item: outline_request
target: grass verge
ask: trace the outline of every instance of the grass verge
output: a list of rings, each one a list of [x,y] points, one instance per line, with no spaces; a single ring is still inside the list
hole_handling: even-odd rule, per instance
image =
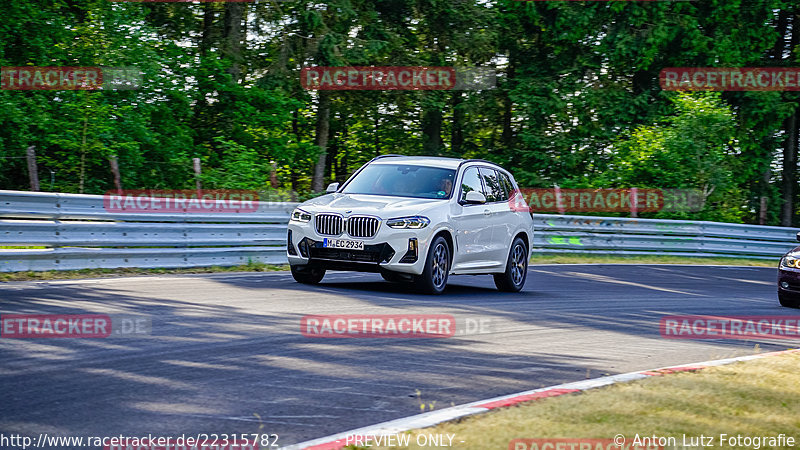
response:
[[[411,432],[410,444],[415,444],[417,435],[454,434],[454,447],[465,449],[509,449],[509,442],[515,439],[559,438],[568,439],[611,439],[622,433],[630,444],[635,437],[674,437],[679,448],[692,437],[712,436],[714,445],[704,448],[759,448],[752,445],[721,445],[720,435],[737,436],[776,436],[782,433],[795,439],[795,446],[761,444],[760,448],[797,448],[800,435],[800,354],[790,353],[756,360],[703,369],[697,372],[665,375],[521,404]],[[422,448],[412,445],[403,448]]]
[[[192,274],[238,272],[266,272],[288,270],[289,265],[274,265],[254,262],[243,265],[224,267],[218,266],[193,268],[161,269],[120,268],[114,269],[80,269],[82,270],[23,272],[0,273],[0,282],[21,281],[50,280],[94,278],[155,275],[162,274]]]

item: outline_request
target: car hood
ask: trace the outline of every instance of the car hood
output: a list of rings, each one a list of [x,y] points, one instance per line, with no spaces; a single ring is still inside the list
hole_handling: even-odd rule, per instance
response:
[[[424,199],[376,195],[331,193],[309,200],[298,206],[309,213],[328,212],[334,212],[346,215],[364,214],[377,216],[383,219],[420,214],[437,206],[442,206],[448,201],[443,199]]]

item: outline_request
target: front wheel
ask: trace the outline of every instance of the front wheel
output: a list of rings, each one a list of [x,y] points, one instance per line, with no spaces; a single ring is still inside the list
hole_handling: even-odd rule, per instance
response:
[[[518,237],[513,241],[507,262],[505,273],[494,274],[494,281],[496,286],[500,291],[507,292],[517,292],[521,290],[525,283],[527,274],[528,258],[528,253],[524,241]]]
[[[441,294],[444,290],[446,286],[449,273],[450,253],[449,247],[446,240],[442,236],[438,236],[433,240],[429,250],[423,272],[417,279],[417,286],[422,292],[430,294]]]
[[[290,266],[292,275],[295,280],[296,281],[303,284],[318,284],[323,278],[326,272],[326,269],[314,268],[310,268],[302,266],[295,266]]]
[[[796,308],[800,307],[800,300],[796,297],[780,292],[778,292],[778,296],[780,304],[785,307]]]

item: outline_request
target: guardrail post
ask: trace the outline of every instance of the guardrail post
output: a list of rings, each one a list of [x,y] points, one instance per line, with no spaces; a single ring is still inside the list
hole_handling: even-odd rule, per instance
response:
[[[200,158],[193,158],[193,169],[195,174],[196,182],[196,189],[199,197],[202,188],[201,173],[201,162]]]
[[[30,186],[32,191],[40,191],[40,186],[38,176],[38,169],[36,159],[35,147],[36,146],[32,145],[27,148],[26,153],[27,164],[30,182]]]

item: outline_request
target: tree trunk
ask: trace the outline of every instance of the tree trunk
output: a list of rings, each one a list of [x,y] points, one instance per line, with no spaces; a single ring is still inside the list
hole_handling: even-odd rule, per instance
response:
[[[441,134],[442,130],[442,112],[440,108],[433,106],[428,106],[423,113],[422,125],[423,141],[423,151],[425,155],[434,156],[439,156],[442,148],[443,142]]]
[[[330,94],[326,91],[319,91],[319,101],[316,120],[315,143],[321,150],[314,168],[314,174],[312,180],[312,191],[321,193],[324,189],[324,173],[326,165],[327,150],[330,126],[330,111],[331,105]]]
[[[785,122],[786,138],[783,149],[782,192],[783,197],[782,201],[781,226],[792,226],[794,217],[797,180],[798,132],[800,125],[798,118],[799,107],[795,109]],[[797,14],[790,14],[791,23],[787,26],[786,31],[791,30],[791,38],[789,44],[790,58],[793,62],[797,60],[797,47],[800,43],[800,22]],[[781,37],[780,47],[783,47],[786,41],[784,33]]]
[[[225,6],[223,42],[224,40],[223,55],[230,60],[231,65],[228,69],[234,83],[238,83],[241,77],[241,68],[242,56],[241,52],[243,31],[244,3],[238,2],[228,2]]]
[[[275,189],[279,188],[280,184],[280,183],[277,176],[277,166],[275,162],[271,162],[270,179],[270,184],[273,189]]]
[[[644,70],[638,70],[633,73],[632,80],[632,86],[634,95],[638,96],[649,92],[653,78],[652,74],[648,71]]]
[[[346,144],[348,136],[348,126],[347,128],[348,121],[344,119],[343,124],[344,124],[340,139],[337,141],[343,143],[337,147],[337,153],[339,153],[337,164],[336,163],[335,181],[343,184],[346,180],[348,175],[348,148]]]
[[[118,162],[117,156],[110,156],[109,159],[110,168],[113,176],[114,185],[117,193],[121,195],[122,188],[121,183],[121,177]]]
[[[202,33],[199,47],[200,55],[204,58],[212,46],[213,40],[213,25],[215,18],[214,4],[210,3],[204,3],[203,8],[203,12]]]
[[[380,113],[379,108],[376,108],[375,113],[374,120],[373,137],[374,141],[375,157],[379,156],[381,154],[380,143],[380,137],[379,133],[380,127]]]
[[[788,11],[783,10],[778,13],[778,19],[776,25],[776,31],[778,32],[779,36],[773,49],[771,57],[777,61],[783,60],[787,42],[786,37],[788,35],[789,15]]]
[[[512,146],[513,136],[512,121],[513,111],[513,103],[510,97],[510,91],[513,87],[512,84],[516,75],[515,72],[515,56],[512,51],[510,58],[507,74],[507,79],[505,83],[506,88],[502,90],[503,106],[502,129],[502,133],[501,137],[503,148],[507,150],[510,150]]]
[[[781,226],[792,226],[794,211],[795,186],[797,183],[796,175],[797,159],[797,110],[785,121],[785,128],[787,135],[783,148],[782,193],[783,198],[781,220]]]
[[[291,197],[292,202],[296,201],[296,193],[298,189],[298,174],[296,164],[291,164],[290,173]],[[292,131],[298,143],[302,141],[300,133],[299,124],[299,110],[295,109],[293,112],[292,125]]]
[[[196,185],[196,189],[198,193],[198,196],[200,196],[200,192],[202,189],[202,183],[201,179],[202,173],[201,162],[200,158],[193,158],[193,169],[195,176]]]
[[[769,221],[769,211],[768,207],[769,205],[770,183],[772,176],[772,171],[770,167],[768,167],[763,171],[760,183],[759,190],[761,194],[759,205],[759,223],[762,225],[767,225]]]
[[[463,101],[462,92],[454,92],[453,103],[453,119],[451,135],[451,153],[455,156],[460,156],[462,152],[462,148],[464,141],[463,127],[464,121],[464,112],[461,105]]]
[[[83,129],[82,129],[81,152],[80,166],[79,189],[79,193],[82,194],[84,193],[86,165],[86,147],[87,139],[88,117],[84,117]]]
[[[338,158],[338,147],[337,130],[334,128],[329,130],[328,139],[328,145],[326,149],[326,163],[323,178],[331,181],[328,182],[335,182],[334,174],[336,173],[336,161]]]

